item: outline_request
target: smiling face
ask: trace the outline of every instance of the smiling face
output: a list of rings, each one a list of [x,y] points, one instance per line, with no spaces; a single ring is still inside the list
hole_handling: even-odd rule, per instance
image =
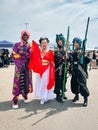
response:
[[[46,39],[42,40],[40,44],[42,48],[43,49],[47,49],[48,43]]]
[[[22,39],[25,43],[27,41],[29,37],[27,33],[25,33],[22,35]]]

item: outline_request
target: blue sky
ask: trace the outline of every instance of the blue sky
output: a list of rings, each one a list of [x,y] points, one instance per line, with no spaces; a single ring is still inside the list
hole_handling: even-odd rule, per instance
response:
[[[55,38],[56,34],[62,33],[65,37],[66,39],[67,27],[70,26],[70,43],[74,37],[80,37],[82,40],[84,37],[86,27],[87,19],[89,16],[91,18],[89,26],[88,35],[87,48],[93,48],[94,46],[98,46],[98,0],[0,0],[0,41],[3,40],[7,40],[13,42],[21,41],[20,40],[20,32],[26,27],[24,23],[29,23],[27,27],[31,34],[30,43],[32,39],[38,41],[40,37],[44,36],[49,38],[51,43],[55,43]]]

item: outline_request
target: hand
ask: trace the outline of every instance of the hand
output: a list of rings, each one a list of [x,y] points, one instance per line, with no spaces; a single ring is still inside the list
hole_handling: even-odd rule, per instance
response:
[[[79,50],[76,52],[81,53],[82,53],[82,50]]]

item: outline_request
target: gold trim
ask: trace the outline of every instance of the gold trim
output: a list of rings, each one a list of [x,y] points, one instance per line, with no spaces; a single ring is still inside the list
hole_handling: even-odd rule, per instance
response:
[[[48,65],[49,63],[49,61],[47,60],[42,60],[42,65]]]
[[[15,51],[12,51],[13,57],[17,59],[21,57],[21,55],[16,53]]]

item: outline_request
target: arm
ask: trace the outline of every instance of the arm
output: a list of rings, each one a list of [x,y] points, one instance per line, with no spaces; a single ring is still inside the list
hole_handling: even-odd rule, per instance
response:
[[[21,56],[18,52],[18,47],[17,43],[16,43],[13,48],[12,51],[11,56],[15,61],[15,59],[19,59]]]

